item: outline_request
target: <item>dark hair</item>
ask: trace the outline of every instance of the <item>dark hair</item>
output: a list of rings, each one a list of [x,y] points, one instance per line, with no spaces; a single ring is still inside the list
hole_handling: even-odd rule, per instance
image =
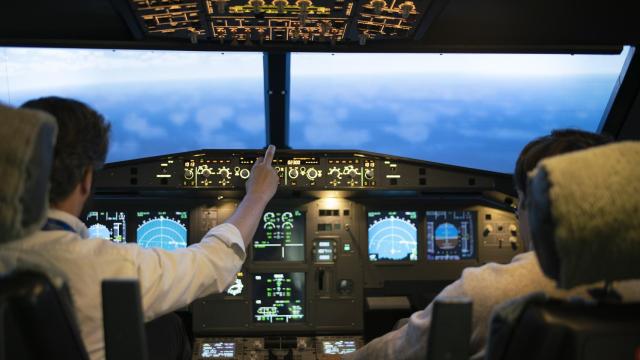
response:
[[[49,113],[56,118],[58,126],[58,134],[54,152],[54,159],[51,174],[50,202],[54,204],[67,198],[73,190],[82,180],[87,168],[94,170],[98,169],[104,164],[109,142],[110,125],[105,120],[103,116],[85,104],[75,100],[56,97],[46,97],[28,101],[20,107],[42,110]]]
[[[516,188],[526,195],[527,178],[527,174],[537,166],[538,162],[547,157],[584,149],[608,143],[613,140],[610,136],[573,129],[552,130],[551,134],[536,139],[527,144],[521,152],[516,163],[514,177]]]

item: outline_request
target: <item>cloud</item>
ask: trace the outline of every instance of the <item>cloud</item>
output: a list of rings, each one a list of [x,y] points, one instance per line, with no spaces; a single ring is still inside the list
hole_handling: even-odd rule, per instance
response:
[[[313,147],[357,148],[371,140],[370,132],[365,129],[353,129],[345,127],[343,124],[349,115],[349,111],[345,108],[329,109],[325,107],[312,107],[309,112],[308,121],[305,122],[303,133],[307,144]]]
[[[254,134],[260,133],[265,131],[265,120],[264,115],[256,114],[248,114],[246,115],[239,116],[236,120],[239,127],[247,132]]]
[[[140,145],[139,141],[130,140],[126,140],[122,141],[112,140],[110,143],[110,147],[109,152],[107,157],[107,161],[110,162],[124,160],[132,158],[138,156],[140,149]]]
[[[423,142],[428,139],[432,128],[436,123],[438,118],[436,114],[422,110],[414,109],[407,109],[399,114],[396,120],[396,123],[382,127],[386,133],[394,134],[398,136],[402,139],[411,143],[418,143]]]
[[[186,113],[179,113],[175,112],[169,115],[169,120],[174,124],[180,126],[184,124],[188,119],[188,114]]]
[[[146,118],[139,116],[135,113],[130,113],[124,118],[123,125],[124,129],[128,131],[133,133],[139,137],[143,139],[148,139],[159,138],[167,136],[167,133],[165,129],[159,126],[155,126],[149,122]]]
[[[218,106],[210,106],[202,108],[195,113],[195,121],[199,128],[199,132],[208,134],[223,127],[225,121],[232,117],[236,111],[232,107],[223,105]]]

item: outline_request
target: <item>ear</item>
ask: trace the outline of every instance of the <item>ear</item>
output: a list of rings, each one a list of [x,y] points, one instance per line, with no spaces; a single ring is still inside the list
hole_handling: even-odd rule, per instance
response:
[[[83,178],[80,184],[80,191],[83,196],[87,197],[91,192],[93,175],[93,171],[91,167],[86,167],[84,173]]]

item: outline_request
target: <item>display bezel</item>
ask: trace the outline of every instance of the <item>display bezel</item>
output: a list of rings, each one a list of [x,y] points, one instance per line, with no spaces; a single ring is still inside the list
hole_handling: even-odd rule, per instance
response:
[[[421,252],[421,246],[422,242],[421,237],[421,231],[423,220],[421,217],[421,213],[419,210],[411,209],[385,208],[367,208],[364,212],[364,218],[366,241],[365,247],[366,253],[366,260],[369,264],[380,265],[394,265],[392,264],[405,265],[416,264],[422,260]],[[412,260],[411,259],[391,260],[387,259],[383,260],[371,260],[369,249],[370,239],[369,228],[371,224],[369,214],[373,212],[388,213],[392,212],[401,213],[412,212],[416,214],[415,224],[416,230],[416,259]]]
[[[427,262],[434,263],[441,263],[465,261],[477,261],[479,257],[479,245],[480,237],[478,231],[479,212],[478,210],[463,208],[448,208],[446,209],[428,209],[423,212],[424,224],[423,230],[424,248],[424,257]],[[427,215],[428,212],[467,212],[472,214],[472,225],[471,232],[473,236],[473,245],[472,243],[473,256],[468,258],[452,259],[429,259],[429,255],[428,251],[429,247],[427,232],[428,231],[427,222],[428,222]]]

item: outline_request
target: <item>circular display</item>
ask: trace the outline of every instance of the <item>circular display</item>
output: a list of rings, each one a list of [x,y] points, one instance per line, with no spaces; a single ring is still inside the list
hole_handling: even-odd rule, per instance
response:
[[[406,220],[393,217],[388,217],[377,221],[369,227],[369,254],[377,254],[377,260],[402,260],[408,258],[412,259],[417,252],[417,230],[414,224]]]
[[[139,227],[137,232],[138,234],[137,241],[140,246],[150,248],[150,247],[161,248],[167,250],[173,250],[179,248],[185,248],[187,245],[187,229],[185,225],[173,219],[160,217],[146,221]]]
[[[459,242],[459,232],[457,228],[453,224],[449,223],[443,223],[438,225],[435,231],[435,240],[436,246],[440,249],[444,250],[448,250],[456,248]]]
[[[104,225],[99,223],[93,225],[88,228],[88,236],[91,238],[111,239],[111,233],[107,227]]]

